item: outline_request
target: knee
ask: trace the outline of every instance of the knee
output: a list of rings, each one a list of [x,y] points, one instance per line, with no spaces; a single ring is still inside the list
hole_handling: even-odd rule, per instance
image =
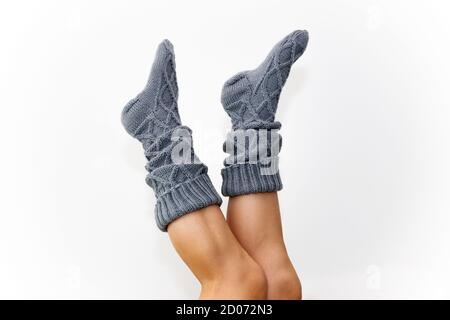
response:
[[[298,300],[302,299],[302,290],[301,283],[298,276],[294,270],[286,269],[288,270],[281,270],[274,275],[269,280],[269,288],[268,297],[269,299],[290,300]]]
[[[243,271],[241,275],[239,276],[243,290],[248,293],[251,299],[267,299],[268,289],[268,282],[265,274],[262,268],[255,262],[251,261],[246,267]]]
[[[268,287],[267,279],[263,270],[254,260],[249,257],[241,257],[225,264],[212,280],[211,279],[202,285],[205,292],[213,292],[212,296],[222,299],[267,299]]]

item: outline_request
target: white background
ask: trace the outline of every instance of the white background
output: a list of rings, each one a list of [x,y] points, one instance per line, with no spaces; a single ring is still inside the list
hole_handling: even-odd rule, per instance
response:
[[[278,118],[282,123],[281,172],[285,188],[280,194],[288,250],[303,282],[305,299],[450,298],[450,61],[450,38],[449,5],[444,1],[127,1],[99,1],[2,1],[0,5],[0,163],[0,298],[197,298],[199,286],[170,245],[168,235],[157,230],[153,217],[154,196],[145,182],[145,161],[140,144],[127,135],[120,123],[121,108],[144,87],[157,45],[164,37],[174,42],[180,91],[179,109],[184,123],[193,129],[197,154],[209,166],[211,179],[220,188],[220,170],[224,156],[221,145],[230,123],[219,102],[222,83],[236,72],[257,66],[276,41],[297,28],[310,31],[310,46],[293,68],[280,100]]]

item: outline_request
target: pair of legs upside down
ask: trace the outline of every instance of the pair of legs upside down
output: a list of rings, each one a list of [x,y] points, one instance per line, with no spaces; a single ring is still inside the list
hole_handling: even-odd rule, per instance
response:
[[[201,284],[200,299],[301,299],[302,294],[300,281],[288,255],[283,239],[281,217],[277,194],[282,187],[281,180],[278,170],[278,154],[281,144],[281,137],[278,133],[281,124],[275,120],[279,97],[294,62],[304,53],[308,40],[308,33],[304,31],[294,31],[276,44],[262,63],[255,69],[238,73],[226,82],[223,88],[221,100],[225,110],[231,118],[232,128],[224,144],[228,156],[222,170],[223,183],[222,194],[229,197],[226,219],[220,208],[222,200],[209,179],[206,166],[196,157],[192,147],[192,137],[190,128],[182,125],[177,106],[178,91],[173,45],[166,39],[158,47],[148,82],[143,91],[126,105],[122,113],[122,122],[129,134],[142,143],[147,161],[147,182],[154,190],[157,200],[155,210],[156,222],[161,231],[167,231],[175,249]]]

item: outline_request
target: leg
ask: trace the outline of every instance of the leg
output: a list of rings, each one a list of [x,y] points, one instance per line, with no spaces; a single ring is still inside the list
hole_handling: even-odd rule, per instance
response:
[[[148,82],[143,91],[127,104],[122,113],[122,122],[128,132],[143,144],[147,161],[146,169],[149,173],[146,181],[153,189],[157,197],[155,209],[156,224],[163,231],[168,231],[171,239],[177,251],[202,284],[201,299],[266,299],[266,283],[264,272],[242,248],[231,232],[218,206],[222,202],[207,174],[207,167],[196,157],[192,147],[192,138],[190,129],[182,125],[177,106],[178,88],[176,78],[174,49],[169,41],[165,40],[158,47]]]
[[[264,273],[260,266],[256,263],[240,245],[229,228],[218,206],[211,206],[186,215],[176,220],[169,225],[168,232],[176,251],[201,283],[201,290],[200,299],[265,299],[267,294],[267,287]]]
[[[256,261],[264,269],[268,284],[268,299],[301,299],[301,284],[294,268],[289,258],[283,239],[280,213],[277,194],[275,191],[268,193],[257,193],[233,197],[230,198],[227,213],[228,223],[232,231],[240,243],[244,248]]]
[[[275,45],[266,58],[257,68],[238,73],[226,82],[222,90],[221,103],[231,119],[233,129],[227,136],[223,150],[230,155],[224,161],[222,195],[230,197],[227,216],[230,227],[242,246],[264,269],[268,282],[268,299],[301,299],[301,287],[300,282],[289,258],[283,240],[279,206],[276,192],[282,189],[281,177],[278,172],[278,155],[281,145],[281,137],[278,133],[282,123],[274,120],[281,92],[292,66],[305,50],[308,42],[308,32],[298,30],[291,33]]]

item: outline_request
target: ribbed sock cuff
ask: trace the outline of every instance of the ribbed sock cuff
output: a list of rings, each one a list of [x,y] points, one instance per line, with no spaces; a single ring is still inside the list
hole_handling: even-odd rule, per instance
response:
[[[222,199],[215,189],[210,179],[207,174],[202,174],[195,178],[178,185],[169,191],[157,197],[157,202],[155,208],[156,223],[161,230],[165,232],[169,224],[176,219],[186,214],[206,207],[214,204],[221,205]]]
[[[262,170],[261,165],[257,163],[255,164],[246,163],[242,164],[232,165],[224,168],[221,173],[223,178],[222,193],[225,196],[234,196],[253,193],[272,192],[282,190],[282,185],[281,178],[278,171],[276,174],[266,175],[261,174]]]

